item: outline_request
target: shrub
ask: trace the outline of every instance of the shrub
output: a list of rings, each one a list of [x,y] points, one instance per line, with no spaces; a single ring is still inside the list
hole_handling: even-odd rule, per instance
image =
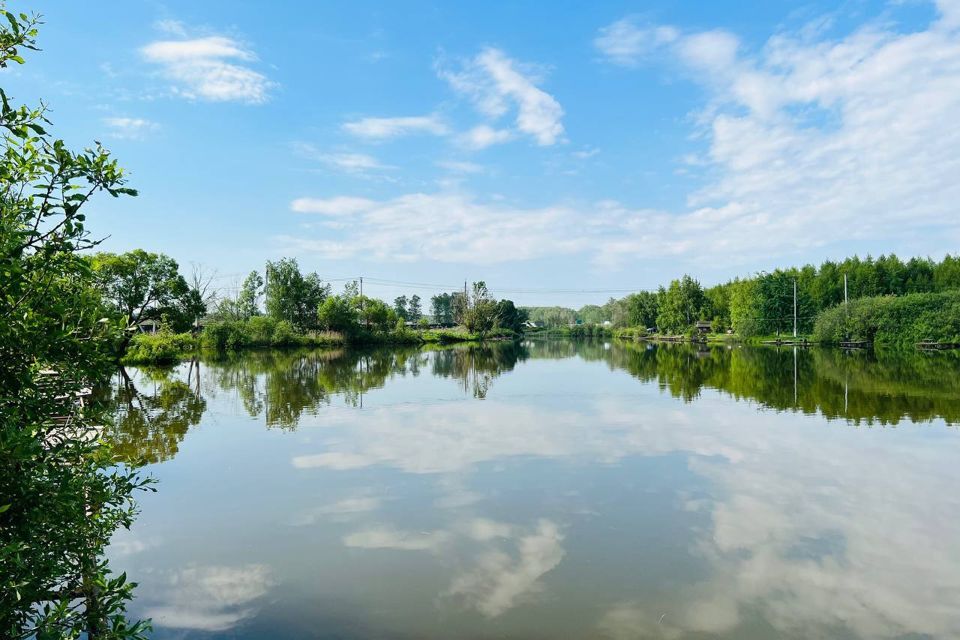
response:
[[[927,340],[943,342],[960,342],[960,290],[940,293],[922,293],[899,296],[885,296],[861,298],[825,311],[818,316],[814,326],[813,339],[824,344],[837,344],[844,341],[864,341],[883,346],[904,346]]]
[[[192,353],[197,349],[198,339],[189,333],[160,332],[155,334],[147,334],[141,333],[134,336],[129,343],[127,351],[121,360],[127,364],[169,364],[177,362],[185,355]]]

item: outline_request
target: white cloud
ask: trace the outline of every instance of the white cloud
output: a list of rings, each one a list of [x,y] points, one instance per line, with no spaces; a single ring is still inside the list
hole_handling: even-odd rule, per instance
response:
[[[187,37],[187,31],[185,25],[180,21],[173,19],[163,19],[155,22],[154,24],[154,28],[161,32],[180,37],[185,38]]]
[[[268,567],[253,564],[239,567],[205,566],[191,566],[177,571],[170,576],[166,587],[160,597],[161,602],[146,609],[145,616],[153,619],[153,624],[160,627],[214,631],[224,631],[257,613],[253,603],[267,592],[274,582]]]
[[[291,204],[291,210],[300,213],[311,213],[335,216],[351,215],[371,209],[376,203],[365,198],[340,196],[328,199],[306,198],[295,199]]]
[[[446,161],[439,161],[435,164],[440,167],[454,173],[472,174],[483,173],[485,170],[483,166],[477,163],[466,161],[448,160]]]
[[[518,539],[516,543],[518,553],[516,558],[501,550],[493,550],[482,554],[473,568],[455,578],[445,595],[459,597],[486,617],[497,617],[539,591],[541,577],[559,565],[565,554],[561,544],[563,536],[558,526],[550,521],[541,519],[535,531]]]
[[[499,119],[512,109],[516,109],[515,125],[518,132],[531,136],[540,146],[549,146],[561,141],[564,131],[562,123],[563,109],[555,98],[537,86],[539,79],[501,51],[493,48],[486,48],[474,58],[466,62],[460,71],[439,70],[440,76],[448,81],[455,90],[470,97],[482,113],[493,119]]]
[[[311,525],[327,518],[337,520],[342,520],[374,511],[380,507],[381,502],[379,498],[371,496],[360,496],[358,497],[348,498],[326,505],[302,510],[291,519],[290,524],[294,526],[302,526]]]
[[[629,66],[634,65],[660,47],[676,40],[680,35],[674,27],[665,26],[644,28],[638,26],[631,18],[625,18],[601,29],[594,42],[595,46],[614,63]]]
[[[359,531],[349,534],[343,538],[343,543],[348,547],[366,549],[386,549],[410,551],[425,551],[436,552],[450,540],[450,534],[444,531],[422,532],[412,532],[383,527],[378,527]]]
[[[594,147],[588,147],[581,150],[575,151],[572,155],[578,159],[585,160],[593,157],[599,154],[600,150]]]
[[[347,132],[359,137],[370,139],[386,139],[419,133],[437,135],[444,135],[448,133],[448,128],[436,115],[428,116],[388,117],[372,117],[344,123],[342,128]]]
[[[320,162],[332,168],[349,173],[366,175],[370,172],[375,172],[394,169],[395,167],[381,163],[378,159],[368,154],[352,152],[328,152],[320,150],[310,143],[302,142],[295,142],[292,146],[298,155]]]
[[[156,41],[141,48],[141,54],[147,61],[161,66],[164,75],[175,83],[174,91],[185,97],[213,101],[236,101],[254,104],[267,102],[269,89],[274,85],[266,76],[239,62],[249,63],[256,60],[256,56],[234,39],[221,36],[209,36],[195,39]]]
[[[479,203],[468,195],[456,193],[412,193],[389,200],[375,201],[353,197],[343,197],[324,200],[300,197],[291,204],[292,210],[333,215],[352,214],[340,240],[321,239],[319,247],[310,237],[282,237],[278,240],[290,251],[297,253],[319,253],[325,257],[359,255],[379,260],[394,261],[429,259],[445,262],[493,263],[529,259],[550,255],[581,252],[590,248],[586,230],[571,229],[570,223],[579,219],[575,212],[566,208],[520,209],[497,203]]]
[[[377,159],[367,154],[353,153],[336,153],[332,154],[321,154],[316,158],[329,165],[348,172],[360,173],[372,170],[379,170],[391,168],[386,165],[381,164]]]
[[[460,135],[460,142],[465,146],[472,149],[482,149],[497,144],[501,144],[512,139],[513,135],[511,131],[506,129],[496,129],[487,125],[479,125]]]
[[[152,121],[142,118],[120,117],[109,117],[103,119],[103,123],[110,129],[110,135],[116,138],[137,140],[142,139],[149,133],[158,129],[159,125]]]

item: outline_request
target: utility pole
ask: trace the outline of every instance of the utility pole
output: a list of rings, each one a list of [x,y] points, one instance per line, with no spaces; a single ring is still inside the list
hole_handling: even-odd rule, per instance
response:
[[[797,282],[795,277],[793,284],[793,314],[794,318],[793,329],[793,336],[796,340],[797,336]]]
[[[359,277],[359,284],[361,307],[361,317],[363,317],[365,326],[368,325],[364,314],[365,306],[365,302],[363,296],[363,277]]]

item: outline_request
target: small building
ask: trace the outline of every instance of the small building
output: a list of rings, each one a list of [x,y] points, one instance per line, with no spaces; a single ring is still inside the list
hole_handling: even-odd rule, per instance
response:
[[[137,323],[138,330],[142,333],[153,334],[157,332],[160,327],[160,323],[158,320],[150,319],[146,319]]]
[[[712,332],[712,322],[708,321],[698,321],[695,325],[695,329],[698,334],[706,334]]]

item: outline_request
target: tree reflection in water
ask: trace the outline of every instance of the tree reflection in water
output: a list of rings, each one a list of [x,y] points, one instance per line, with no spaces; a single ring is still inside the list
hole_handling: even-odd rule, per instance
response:
[[[254,351],[204,363],[204,382],[202,386],[199,360],[172,370],[144,369],[118,372],[111,396],[117,413],[107,432],[121,461],[137,464],[161,462],[174,456],[188,429],[198,424],[206,406],[205,394],[234,393],[250,417],[263,417],[267,427],[294,430],[305,415],[316,415],[335,398],[349,406],[362,407],[364,395],[385,385],[392,378],[428,374],[457,382],[465,394],[483,400],[496,379],[526,360],[576,358],[607,363],[611,370],[622,370],[644,382],[657,384],[663,391],[685,402],[695,401],[706,388],[778,410],[821,414],[830,419],[846,419],[849,423],[895,425],[906,419],[921,422],[941,418],[953,426],[960,422],[960,353],[876,353],[815,349],[625,343],[594,341],[543,340],[467,345],[436,349],[396,348],[368,350]]]
[[[200,362],[191,361],[185,380],[172,376],[170,371],[161,369],[119,370],[109,391],[115,408],[113,419],[106,428],[105,437],[112,443],[114,453],[120,461],[137,466],[165,461],[175,456],[180,444],[190,427],[198,425],[206,407],[206,401],[200,393]]]

